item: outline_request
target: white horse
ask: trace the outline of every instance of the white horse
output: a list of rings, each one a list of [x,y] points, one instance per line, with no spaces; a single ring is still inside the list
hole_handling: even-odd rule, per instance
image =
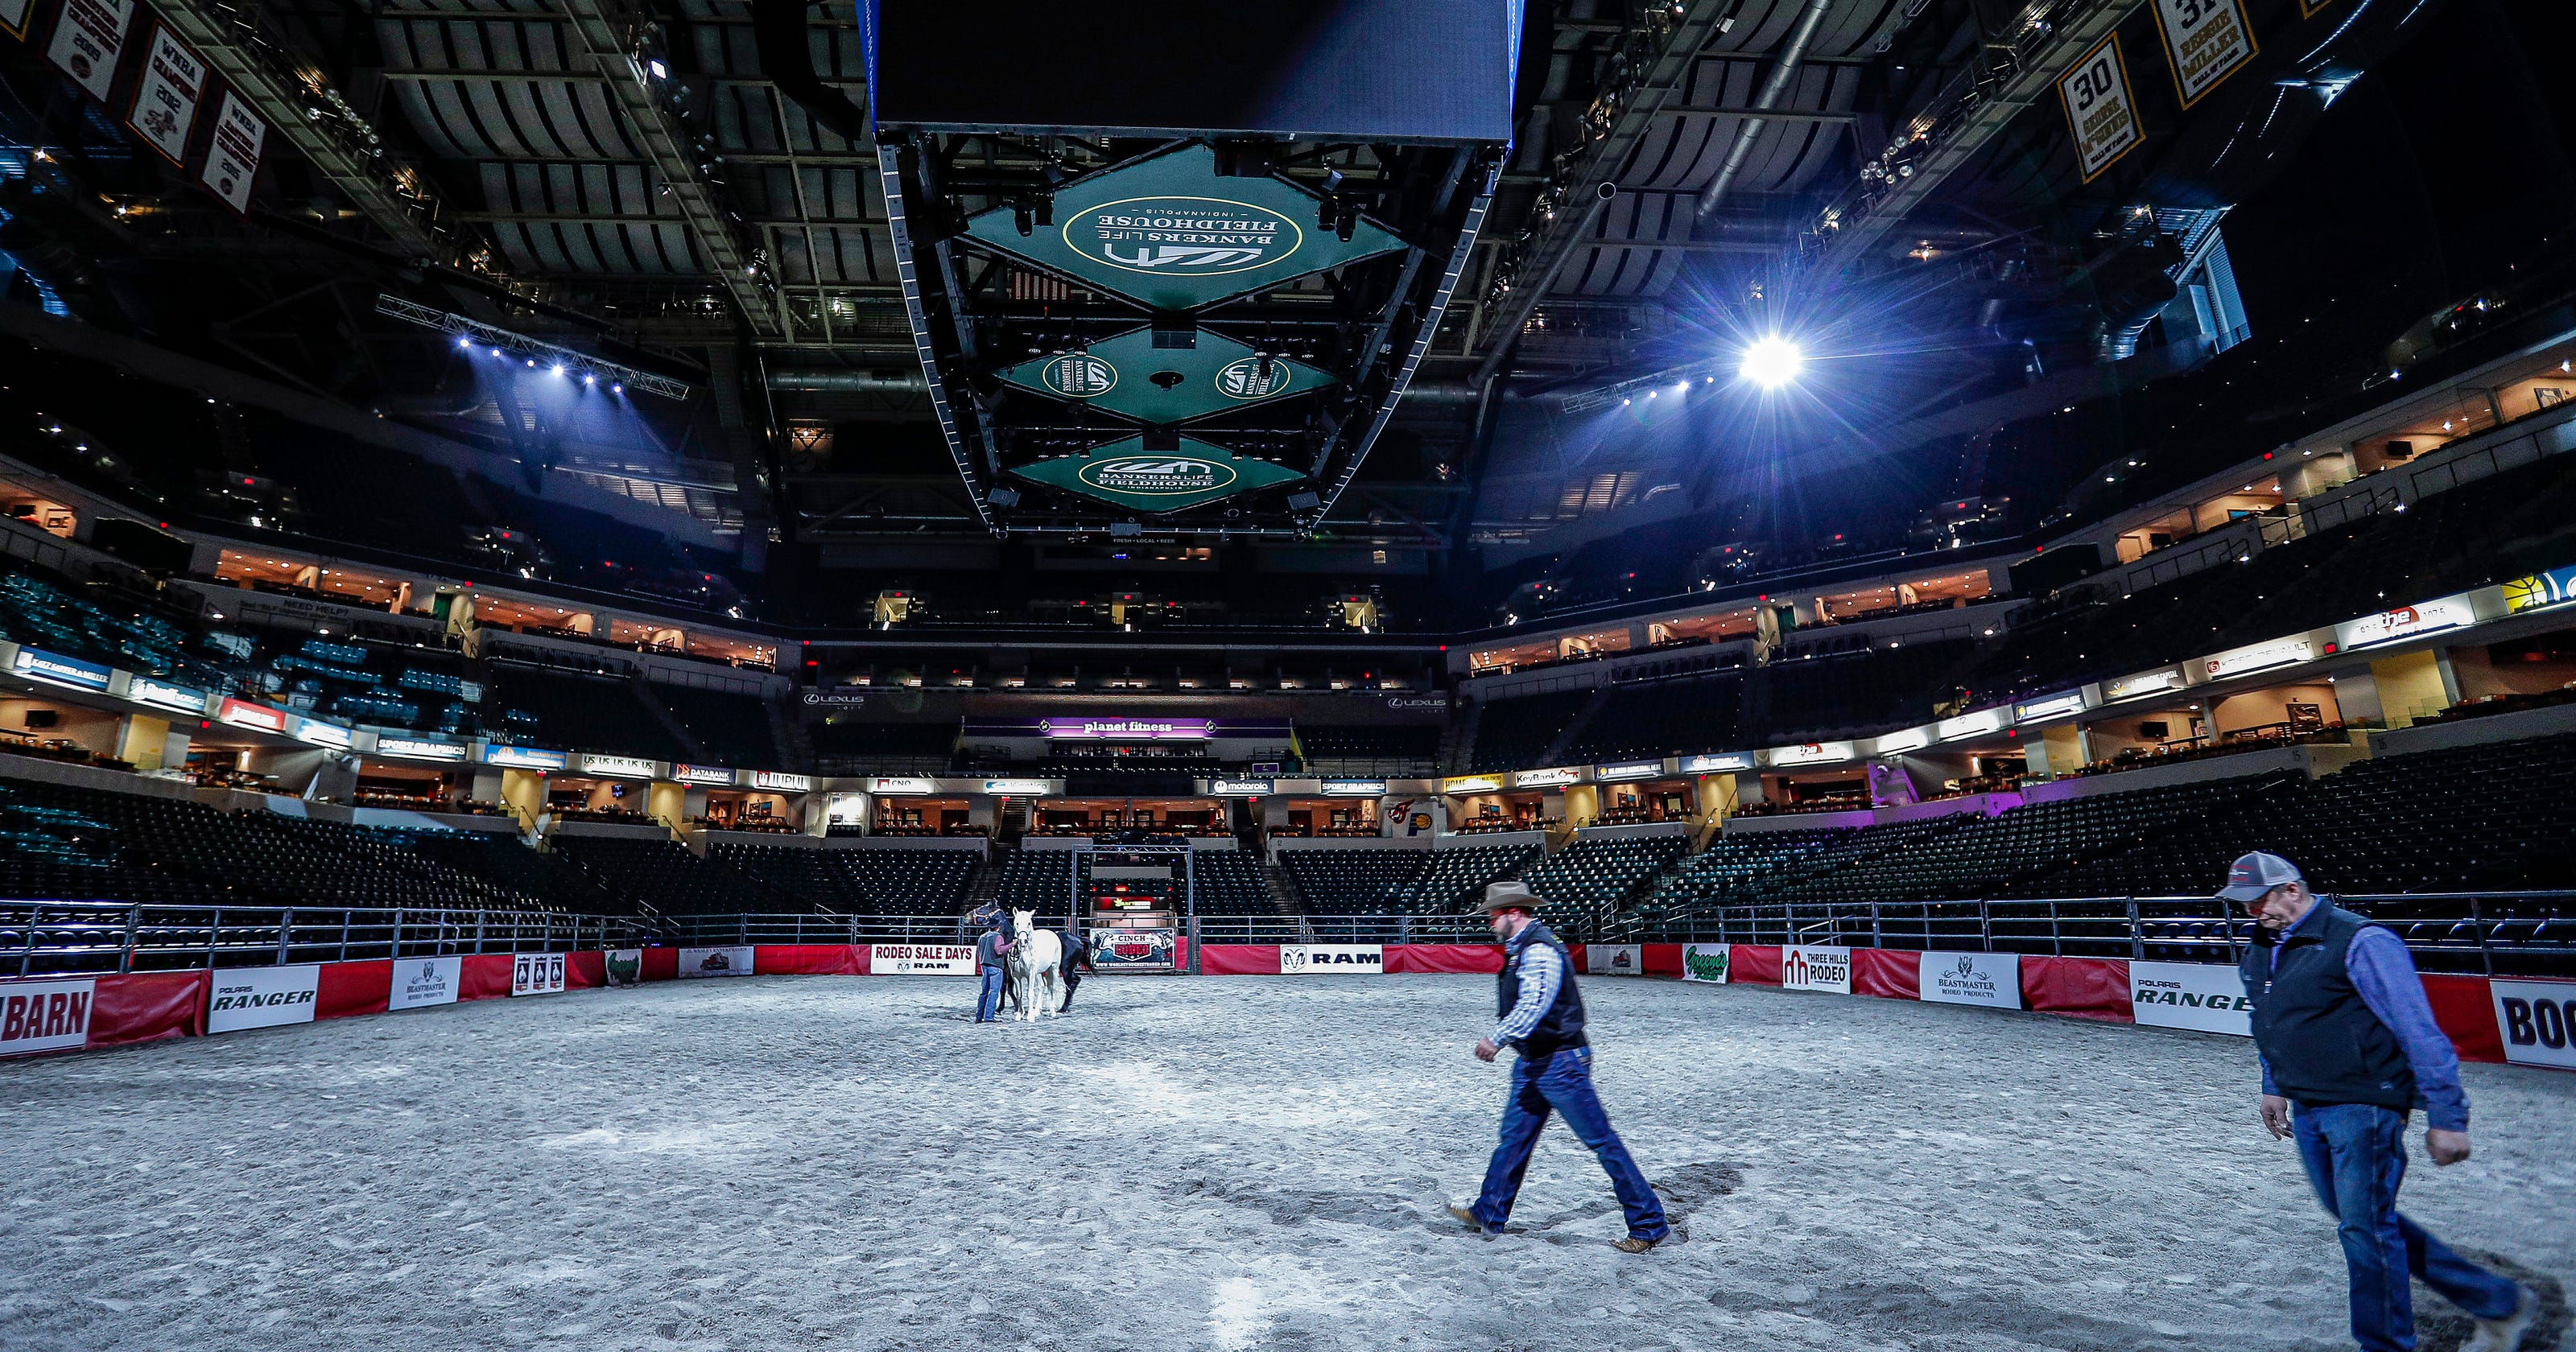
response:
[[[1036,927],[1032,910],[1013,910],[1012,915],[1013,949],[1006,958],[1019,1009],[1017,1019],[1031,1021],[1058,1013],[1060,972],[1064,956],[1057,934]]]

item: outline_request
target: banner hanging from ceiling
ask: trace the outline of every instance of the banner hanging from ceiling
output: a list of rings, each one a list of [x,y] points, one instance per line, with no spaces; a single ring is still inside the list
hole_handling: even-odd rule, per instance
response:
[[[2258,51],[2242,0],[2154,0],[2157,20],[2183,107],[2187,109],[2211,89],[2253,59]]]
[[[134,0],[66,0],[48,50],[48,59],[71,76],[83,90],[102,103],[108,102],[121,55],[135,12]]]
[[[1002,370],[1001,379],[1014,386],[1154,424],[1178,423],[1312,391],[1335,383],[1331,375],[1200,328],[1159,335],[1148,325],[1096,343],[1085,349],[1036,359]]]
[[[246,215],[268,128],[237,92],[227,89],[220,107],[200,180],[235,211]]]
[[[155,24],[128,122],[150,147],[174,165],[182,165],[206,84],[206,65],[174,37],[167,27]]]
[[[1123,439],[1083,455],[1039,461],[1011,471],[1030,481],[1083,494],[1132,510],[1161,513],[1183,510],[1240,493],[1300,479],[1300,474],[1267,461],[1239,456],[1193,437],[1179,437],[1177,452],[1145,453],[1142,436]]]
[[[2143,139],[2117,33],[2108,35],[2058,80],[2058,88],[2074,140],[2082,179],[2088,183]]]
[[[1276,177],[1218,177],[1213,150],[1201,143],[1071,182],[1055,191],[1051,225],[1020,230],[1020,216],[1013,207],[998,207],[970,218],[967,232],[980,243],[1155,309],[1185,312],[1404,247],[1392,233],[1359,219],[1347,240],[1318,226],[1321,199]]]

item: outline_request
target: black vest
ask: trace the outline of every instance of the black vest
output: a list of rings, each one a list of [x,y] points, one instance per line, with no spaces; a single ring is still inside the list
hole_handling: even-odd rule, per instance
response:
[[[2302,1105],[2373,1104],[2403,1112],[2413,1108],[2417,1086],[2399,1041],[2363,1001],[2346,968],[2346,954],[2353,937],[2372,922],[2321,899],[2319,909],[2286,936],[2258,928],[2241,964],[2253,1002],[2252,1033],[2282,1095]]]
[[[1530,944],[1544,944],[1556,951],[1563,975],[1558,994],[1533,1031],[1521,1042],[1520,1053],[1525,1059],[1545,1058],[1561,1048],[1586,1046],[1584,1031],[1585,1013],[1576,985],[1570,953],[1545,925],[1533,920],[1507,946],[1504,966],[1498,974],[1498,1018],[1506,1016],[1518,1002],[1520,986],[1519,967],[1521,958]]]

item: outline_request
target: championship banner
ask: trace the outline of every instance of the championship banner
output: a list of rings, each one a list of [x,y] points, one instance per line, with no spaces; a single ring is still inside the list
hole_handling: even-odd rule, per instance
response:
[[[387,1005],[388,1012],[457,1003],[461,982],[462,956],[419,958],[394,960]]]
[[[1728,982],[1731,963],[1731,945],[1720,943],[1690,943],[1682,946],[1682,981],[1723,984]]]
[[[222,970],[214,973],[210,991],[207,1031],[213,1033],[313,1022],[321,972],[318,963],[288,966]]]
[[[2156,17],[2182,105],[2185,109],[2254,57],[2258,50],[2241,0],[2155,0]]]
[[[1586,975],[1643,975],[1642,945],[1612,945],[1592,944],[1586,946]]]
[[[27,23],[33,0],[0,0],[0,32],[14,39],[23,40],[26,36]]]
[[[2488,983],[2507,1060],[2513,1063],[2576,1070],[2576,982],[2491,979]]]
[[[2144,1025],[2185,1029],[2250,1037],[2251,1000],[2245,995],[2240,969],[2222,965],[2132,961],[2129,965],[2134,1022]]]
[[[1282,974],[1368,974],[1384,972],[1383,946],[1378,945],[1308,944],[1304,945],[1281,945],[1280,950],[1280,970]]]
[[[2077,62],[2057,83],[2075,145],[2082,179],[2088,183],[2143,139],[2118,38],[2115,31]]]
[[[868,971],[872,974],[929,974],[975,976],[978,970],[975,945],[969,944],[905,945],[871,945]]]
[[[1784,946],[1781,951],[1782,989],[1851,994],[1851,950],[1847,947]]]
[[[677,976],[682,979],[744,976],[754,974],[755,952],[753,946],[698,947],[684,947],[679,950]]]
[[[2015,1010],[2022,1008],[2019,954],[2006,953],[1968,953],[1952,954],[1924,952],[1918,967],[1919,999],[1929,1002],[1954,1003]]]
[[[565,955],[558,953],[514,954],[512,996],[563,992],[566,988],[566,968]]]
[[[156,24],[128,121],[150,146],[176,166],[182,164],[205,87],[206,69],[203,63],[165,28]]]
[[[86,1047],[95,983],[94,979],[13,981],[0,983],[0,1057]]]
[[[630,987],[642,984],[641,967],[642,951],[639,947],[604,951],[604,983],[611,987]]]
[[[134,0],[66,0],[47,53],[50,60],[71,76],[83,90],[102,103],[108,102],[118,65],[134,13]]]
[[[1088,934],[1094,966],[1100,969],[1166,967],[1176,966],[1178,931],[1171,928],[1140,929],[1091,929]]]
[[[268,128],[236,92],[227,89],[221,105],[200,180],[231,207],[246,216]]]

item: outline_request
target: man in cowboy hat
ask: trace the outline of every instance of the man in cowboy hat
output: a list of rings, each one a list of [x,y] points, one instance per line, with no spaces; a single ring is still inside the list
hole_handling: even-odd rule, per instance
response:
[[[1519,1051],[1496,1145],[1478,1201],[1471,1207],[1448,1206],[1450,1214],[1481,1233],[1500,1233],[1521,1186],[1535,1144],[1552,1110],[1558,1113],[1603,1166],[1625,1213],[1629,1237],[1615,1243],[1623,1252],[1644,1253],[1669,1237],[1670,1229],[1659,1200],[1609,1122],[1591,1082],[1591,1052],[1584,1033],[1585,1016],[1567,950],[1535,915],[1542,902],[1523,881],[1507,880],[1489,885],[1483,905],[1494,934],[1505,943],[1504,963],[1498,977],[1499,1025],[1473,1049],[1478,1059],[1491,1063],[1507,1045]]]
[[[2468,1109],[2453,1046],[2437,1024],[2409,953],[2397,934],[2312,892],[2294,863],[2259,850],[2237,858],[2218,897],[2246,910],[2256,925],[2240,966],[2262,1073],[2261,1121],[2275,1138],[2294,1138],[2323,1209],[2337,1218],[2348,1267],[2352,1334],[2364,1352],[2406,1352],[2416,1346],[2409,1276],[2418,1278],[2477,1320],[2463,1352],[2513,1352],[2537,1310],[2533,1292],[2462,1257],[2395,1209],[2406,1166],[2405,1132],[2410,1111],[2420,1104],[2427,1112],[2426,1153],[2440,1167],[2469,1158]]]

